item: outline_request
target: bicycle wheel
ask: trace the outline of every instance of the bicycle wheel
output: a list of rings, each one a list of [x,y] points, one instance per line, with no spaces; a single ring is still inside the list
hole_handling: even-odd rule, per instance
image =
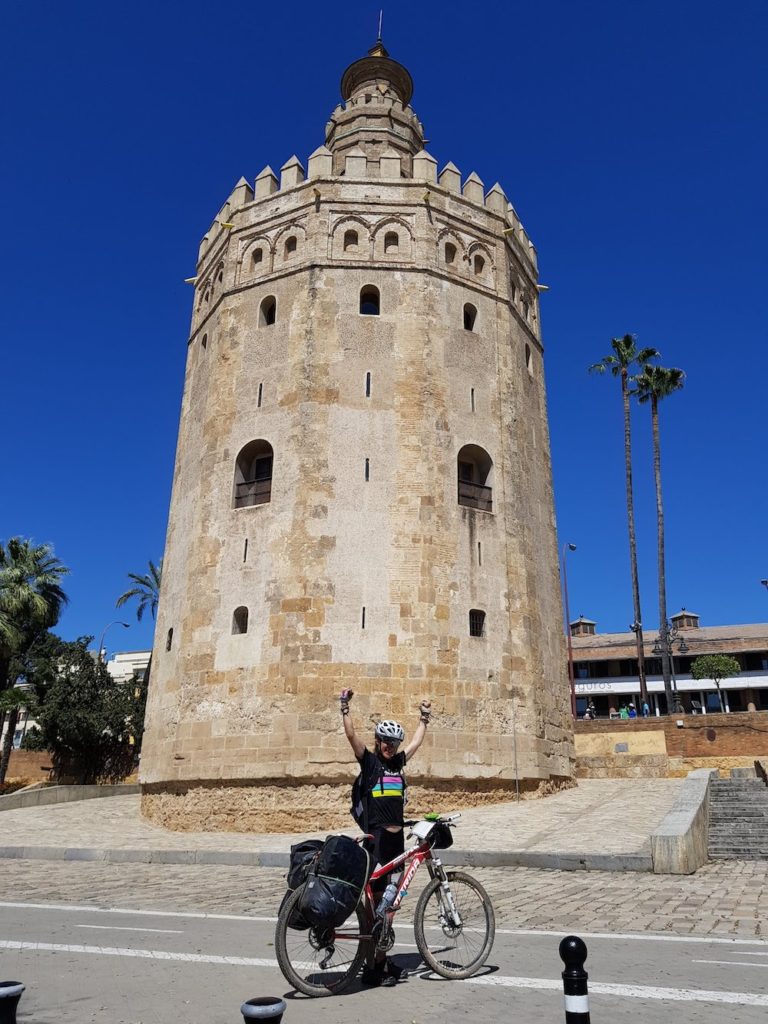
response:
[[[301,895],[302,887],[298,887],[286,901],[279,914],[275,935],[275,948],[278,964],[287,981],[306,996],[320,997],[339,994],[352,984],[360,969],[365,958],[365,941],[359,937],[367,933],[364,905],[362,900],[348,920],[337,929],[310,928],[305,930],[298,930],[287,926]]]
[[[447,883],[461,921],[458,925],[453,918],[450,903],[439,878],[433,879],[421,893],[414,914],[414,929],[417,946],[426,964],[436,973],[445,978],[458,980],[469,978],[480,968],[490,954],[495,934],[495,916],[490,898],[480,883],[464,872],[446,872]]]

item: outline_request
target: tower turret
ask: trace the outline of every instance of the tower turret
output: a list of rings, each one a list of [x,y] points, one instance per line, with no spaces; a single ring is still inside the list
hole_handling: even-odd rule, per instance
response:
[[[334,172],[339,173],[344,169],[346,152],[359,147],[372,165],[377,164],[383,153],[390,149],[402,156],[402,172],[406,177],[411,173],[411,157],[425,146],[423,126],[409,105],[413,92],[413,81],[406,67],[391,59],[380,38],[366,56],[350,65],[343,74],[341,81],[341,94],[345,105],[336,108],[326,128],[326,145],[334,155]]]

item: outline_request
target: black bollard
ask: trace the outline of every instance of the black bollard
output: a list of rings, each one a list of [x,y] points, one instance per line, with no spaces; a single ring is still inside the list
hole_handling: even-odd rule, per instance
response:
[[[268,996],[251,999],[241,1005],[240,1011],[246,1024],[254,1020],[268,1020],[276,1024],[280,1024],[286,1008],[286,1002],[281,998]]]
[[[16,1024],[16,1010],[21,996],[25,989],[25,986],[19,982],[13,981],[0,982],[0,1024]]]
[[[587,956],[587,948],[583,940],[576,936],[571,935],[563,939],[559,946],[559,955],[565,966],[562,974],[565,1004],[565,1024],[590,1024],[590,1017],[588,995],[588,973],[583,969]]]

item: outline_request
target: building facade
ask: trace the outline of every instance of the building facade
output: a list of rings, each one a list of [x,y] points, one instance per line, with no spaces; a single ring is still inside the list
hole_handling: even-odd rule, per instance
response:
[[[342,98],[306,168],[293,156],[276,175],[267,166],[251,186],[242,178],[204,238],[200,249],[141,768],[144,814],[173,828],[319,828],[346,815],[353,768],[335,697],[343,686],[354,690],[353,715],[363,731],[384,716],[414,727],[419,699],[432,697],[436,719],[409,779],[433,807],[507,797],[517,784],[540,794],[571,783],[573,751],[563,640],[534,248],[499,184],[487,191],[475,173],[464,178],[450,162],[441,171],[424,146],[424,128],[410,105],[412,77],[379,43],[343,73]]]
[[[731,655],[739,662],[741,669],[739,675],[720,681],[725,713],[768,710],[768,623],[702,627],[696,613],[683,609],[669,620],[677,632],[673,647],[673,689],[677,690],[683,710],[688,713],[719,712],[720,706],[716,686],[712,680],[694,680],[691,674],[691,664],[699,656],[713,654]],[[632,702],[640,710],[640,695],[635,636],[633,632],[598,634],[594,621],[581,617],[570,624],[572,641],[577,712],[581,717],[591,699],[600,718],[619,713],[622,706]],[[645,669],[651,712],[656,715],[667,712],[660,653],[655,648],[657,641],[651,633],[644,636]]]

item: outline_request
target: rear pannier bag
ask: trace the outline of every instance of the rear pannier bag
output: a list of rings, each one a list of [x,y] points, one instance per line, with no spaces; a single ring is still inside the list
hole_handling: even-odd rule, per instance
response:
[[[338,927],[352,914],[359,901],[369,873],[369,857],[360,845],[347,836],[330,836],[326,841],[318,858],[311,869],[299,900],[298,907],[302,919],[312,926],[330,928]]]
[[[324,844],[323,840],[308,840],[301,843],[291,846],[289,869],[287,875],[288,892],[284,896],[280,906],[280,911],[294,890],[304,883]],[[292,914],[287,926],[297,930],[306,930],[310,925],[302,916],[297,907]]]

